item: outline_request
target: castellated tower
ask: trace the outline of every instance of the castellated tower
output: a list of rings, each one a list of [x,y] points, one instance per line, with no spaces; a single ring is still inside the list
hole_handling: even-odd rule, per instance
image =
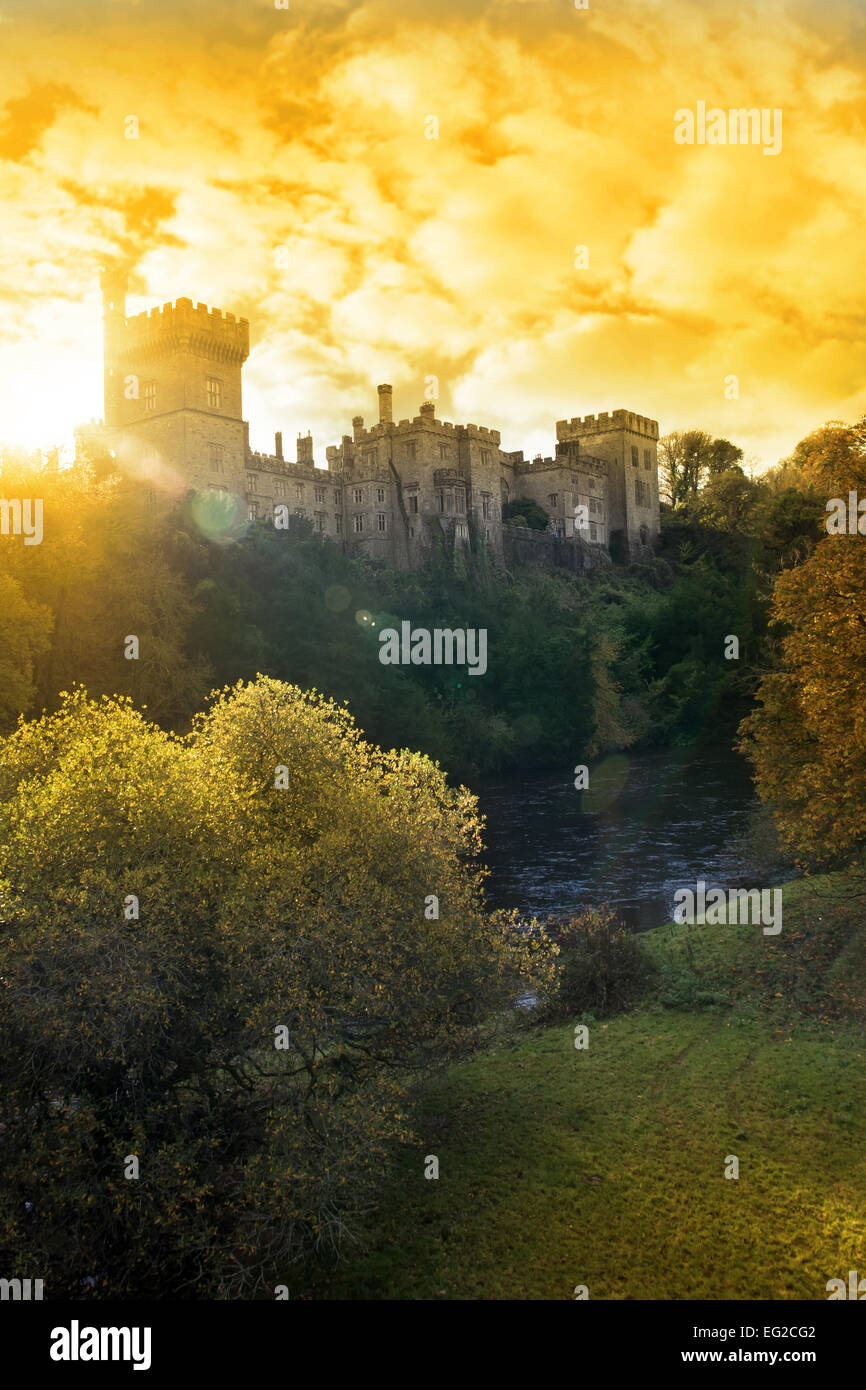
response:
[[[607,508],[608,543],[614,553],[619,549],[624,559],[633,560],[650,557],[652,543],[659,533],[659,507],[657,451],[659,428],[655,420],[620,409],[611,413],[556,422],[557,441],[579,441],[580,449],[606,460],[608,464],[608,485]]]
[[[349,553],[411,570],[436,551],[454,556],[482,549],[497,569],[525,563],[554,565],[582,573],[613,559],[648,559],[659,530],[656,421],[623,410],[557,422],[555,456],[526,460],[522,451],[503,451],[499,430],[474,424],[460,425],[437,419],[435,402],[425,398],[414,417],[394,420],[392,385],[378,385],[378,420],[367,427],[361,415],[352,418],[352,432],[325,450],[327,468],[316,467],[312,434],[298,434],[296,460],[284,457],[282,432],[276,434],[274,454],[252,452],[242,412],[242,368],[250,353],[249,322],[184,298],[128,319],[126,312],[125,275],[110,269],[103,274],[105,423],[100,442],[114,452],[120,472],[149,484],[149,502],[194,491],[226,493],[237,499],[248,517],[288,530],[290,520]],[[503,506],[524,499],[537,502],[549,518],[545,531],[503,523]]]
[[[242,418],[241,385],[242,366],[249,354],[249,323],[185,298],[127,319],[124,279],[112,272],[103,275],[105,390],[105,422],[109,445],[114,448],[123,473],[142,478],[169,481],[169,490],[215,488],[243,496],[245,489],[245,432]]]

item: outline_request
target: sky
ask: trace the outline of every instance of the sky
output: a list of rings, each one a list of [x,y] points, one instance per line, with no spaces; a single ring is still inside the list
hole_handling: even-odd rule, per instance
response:
[[[252,352],[244,373],[244,408],[254,449],[272,451],[274,431],[313,433],[317,463],[360,414],[375,421],[377,383],[393,383],[395,419],[414,416],[435,376],[441,418],[498,427],[504,448],[552,454],[556,419],[623,408],[658,419],[661,432],[697,427],[736,441],[759,468],[773,464],[826,419],[856,420],[866,409],[864,235],[866,5],[835,0],[688,0],[515,0],[287,0],[127,0],[0,0],[0,441],[34,447],[70,444],[75,423],[102,416],[100,265],[121,260],[130,272],[129,313],[185,296],[250,319]],[[781,146],[677,143],[677,113],[699,104],[781,111]]]

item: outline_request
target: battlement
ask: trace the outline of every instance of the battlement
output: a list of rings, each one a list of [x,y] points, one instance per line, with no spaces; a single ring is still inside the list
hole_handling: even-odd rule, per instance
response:
[[[170,351],[183,347],[209,355],[243,363],[249,354],[249,321],[199,303],[195,304],[186,297],[125,319],[117,334],[120,353],[129,354],[148,349]]]
[[[470,423],[466,425],[458,427],[457,433],[460,437],[492,444],[498,449],[501,442],[501,434],[498,430]]]
[[[395,436],[401,438],[407,434],[412,435],[421,430],[431,431],[439,435],[455,436],[461,428],[448,421],[441,421],[430,415],[420,415],[411,419],[402,419],[396,424],[392,421],[382,421],[368,428],[360,426],[354,431],[354,444],[359,447],[373,445],[386,436]]]
[[[277,456],[250,451],[246,457],[246,467],[248,471],[272,473],[287,478],[295,478],[306,481],[310,480],[326,484],[337,476],[329,470],[318,467],[311,463],[300,463],[288,461]]]
[[[597,416],[575,417],[570,420],[558,421],[556,425],[557,440],[565,440],[586,435],[623,430],[657,439],[658,435],[658,421],[621,409],[609,413],[602,413]]]

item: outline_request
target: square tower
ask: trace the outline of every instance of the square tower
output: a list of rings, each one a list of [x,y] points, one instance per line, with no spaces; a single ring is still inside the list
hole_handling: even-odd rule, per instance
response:
[[[242,415],[242,366],[249,354],[249,322],[184,298],[128,319],[125,310],[125,286],[115,277],[103,277],[105,378],[105,420],[108,437],[123,472],[165,483],[170,490],[215,488],[243,496],[245,489],[245,433]]]
[[[660,529],[657,450],[658,442],[658,422],[620,408],[609,414],[559,421],[556,427],[558,441],[580,440],[580,450],[608,461],[607,515],[608,543],[614,551],[621,546],[624,559],[633,560],[648,556]]]

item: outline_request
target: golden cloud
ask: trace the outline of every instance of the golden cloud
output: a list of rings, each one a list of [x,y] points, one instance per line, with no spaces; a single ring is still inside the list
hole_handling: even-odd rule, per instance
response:
[[[7,332],[0,346],[1,435],[38,440],[47,428],[67,436],[75,419],[101,413],[97,270],[110,257],[133,267],[131,310],[187,294],[250,318],[254,347],[245,375],[254,446],[267,446],[270,431],[313,428],[319,459],[355,413],[374,410],[376,382],[394,380],[396,416],[415,414],[428,374],[439,377],[441,415],[501,427],[505,447],[549,450],[555,418],[623,406],[657,417],[663,430],[696,426],[730,437],[771,463],[826,417],[850,418],[863,410],[864,363],[859,242],[863,184],[864,75],[854,8],[840,4],[699,4],[692,0],[636,0],[579,11],[561,3],[321,3],[192,5],[12,6],[1,65],[9,93],[0,127],[0,187],[7,213],[0,278]],[[701,102],[721,107],[782,110],[782,152],[768,159],[758,146],[676,145],[673,113]],[[731,375],[740,382],[737,400],[724,395]],[[126,138],[128,117],[137,118],[138,139]]]

